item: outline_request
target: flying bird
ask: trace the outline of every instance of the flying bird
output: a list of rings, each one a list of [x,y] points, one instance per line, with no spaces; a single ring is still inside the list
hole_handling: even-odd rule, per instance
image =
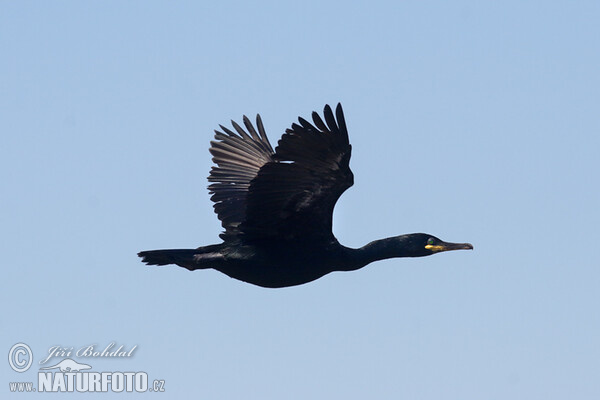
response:
[[[470,243],[447,243],[430,234],[420,233],[407,234],[374,241],[358,249],[342,246],[332,233],[332,217],[335,204],[343,192],[353,185],[353,174],[349,166],[351,148],[341,103],[334,112],[329,105],[324,106],[323,120],[316,111],[312,113],[313,124],[301,117],[283,135],[274,151],[267,137],[260,115],[256,116],[256,126],[244,115],[243,122],[246,130],[232,120],[233,131],[221,125],[221,131],[216,130],[210,149],[215,164],[210,171],[208,186],[216,213],[224,229],[220,236],[222,243],[191,249],[141,251],[138,255],[147,265],[162,265],[175,264],[189,270],[214,269],[236,279],[263,287],[276,288],[298,285],[313,281],[333,271],[354,271],[378,260],[400,257],[422,257],[450,250],[473,249]]]

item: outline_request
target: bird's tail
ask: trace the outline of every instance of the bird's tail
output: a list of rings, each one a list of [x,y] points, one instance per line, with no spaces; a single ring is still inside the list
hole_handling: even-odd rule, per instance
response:
[[[138,253],[138,255],[146,265],[161,265],[175,264],[190,270],[210,268],[210,261],[214,261],[218,254],[219,253],[214,253],[213,245],[198,249],[182,249],[160,250],[143,251]]]

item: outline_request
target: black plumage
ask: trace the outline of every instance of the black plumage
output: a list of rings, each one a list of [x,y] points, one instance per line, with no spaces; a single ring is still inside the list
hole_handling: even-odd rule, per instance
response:
[[[214,163],[209,176],[211,199],[224,230],[220,236],[224,243],[192,249],[143,251],[137,254],[149,265],[176,264],[190,270],[213,268],[237,279],[264,287],[281,287],[297,285],[312,281],[332,271],[349,271],[358,269],[373,261],[395,257],[418,257],[449,250],[472,249],[470,244],[446,243],[431,235],[421,233],[398,236],[372,242],[359,249],[353,249],[340,245],[332,232],[332,217],[335,204],[343,192],[353,185],[353,175],[349,166],[351,147],[341,105],[337,105],[335,112],[327,105],[323,110],[324,121],[316,112],[312,113],[313,124],[302,118],[285,132],[274,151],[267,137],[261,118],[257,116],[255,128],[247,117],[242,117],[246,130],[232,120],[235,132],[223,126],[216,133],[210,149]]]

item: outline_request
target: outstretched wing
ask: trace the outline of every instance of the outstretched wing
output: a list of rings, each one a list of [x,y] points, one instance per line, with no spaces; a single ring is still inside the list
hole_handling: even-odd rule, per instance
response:
[[[260,116],[257,115],[256,124],[258,131],[254,128],[249,119],[244,115],[243,121],[248,133],[232,120],[232,124],[237,134],[221,125],[222,132],[215,130],[215,141],[211,141],[210,152],[213,156],[213,161],[216,165],[212,167],[208,179],[211,183],[208,188],[211,194],[211,200],[215,201],[214,208],[226,232],[220,235],[224,240],[227,236],[239,234],[239,225],[246,219],[247,197],[251,181],[256,177],[260,169],[266,164],[274,161],[274,152],[267,138]]]
[[[353,175],[349,166],[351,150],[342,108],[338,103],[335,114],[327,104],[324,109],[324,122],[316,112],[311,113],[314,125],[302,118],[282,136],[275,151],[274,160],[261,166],[255,178],[251,181],[246,201],[245,218],[238,229],[248,241],[275,238],[286,240],[329,240],[333,238],[332,229],[332,218],[334,206],[341,194],[353,184]]]

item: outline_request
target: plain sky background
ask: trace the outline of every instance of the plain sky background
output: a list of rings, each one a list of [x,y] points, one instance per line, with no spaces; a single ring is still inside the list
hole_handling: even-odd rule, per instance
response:
[[[87,360],[98,371],[147,371],[151,379],[165,379],[167,393],[134,395],[138,398],[260,399],[596,399],[600,397],[599,227],[600,223],[600,3],[596,1],[466,1],[326,2],[0,1],[0,201],[1,305],[2,398],[8,395],[8,381],[37,381],[38,362],[53,345],[79,348],[88,344],[138,346],[133,359]],[[206,189],[211,160],[207,148],[217,125],[261,113],[272,144],[296,118],[342,101],[353,148],[354,186],[343,195],[334,213],[334,231],[341,243],[357,248],[376,238],[423,231],[447,240],[472,242],[476,249],[423,258],[386,260],[352,273],[333,273],[308,285],[274,290],[247,285],[214,271],[189,272],[178,267],[146,268],[135,255],[139,250],[194,247],[216,243],[221,230]],[[10,369],[5,354],[14,343],[26,342],[34,351],[34,367],[21,375]]]

